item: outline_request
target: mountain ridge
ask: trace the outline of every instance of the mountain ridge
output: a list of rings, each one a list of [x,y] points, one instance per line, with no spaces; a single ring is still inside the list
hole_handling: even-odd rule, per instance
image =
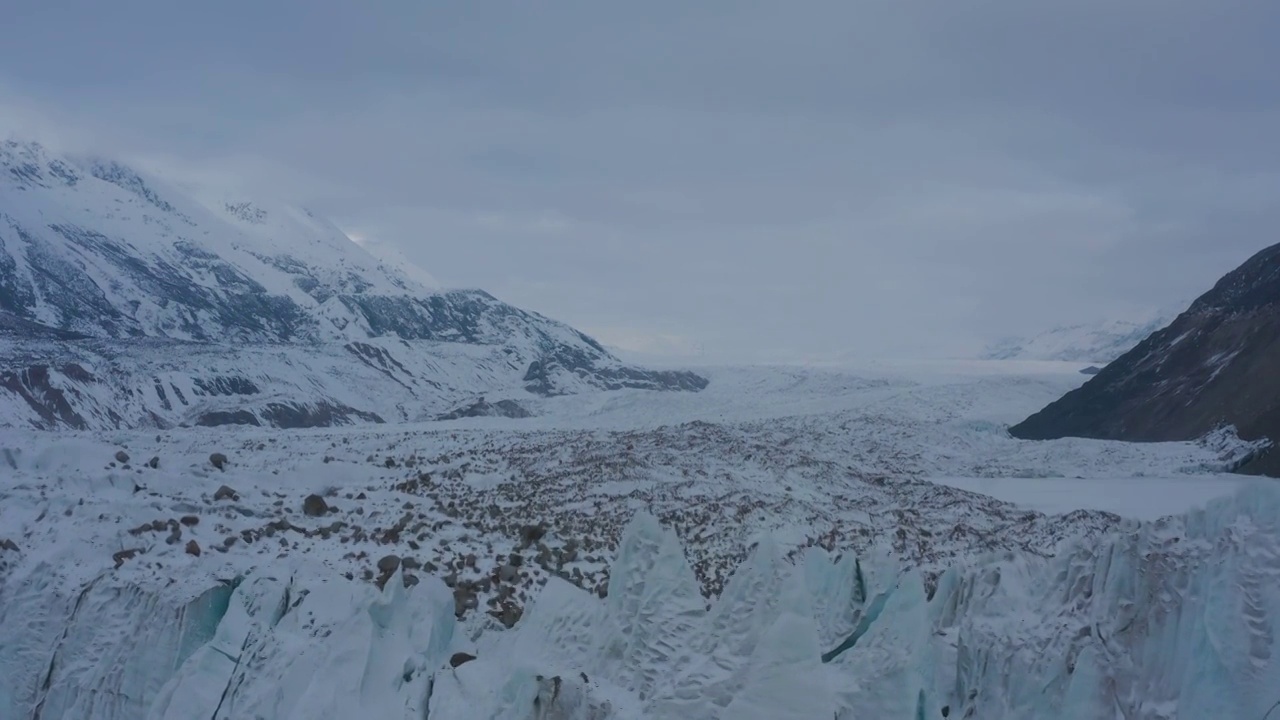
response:
[[[1080,387],[1010,429],[1013,436],[1025,439],[1048,439],[1070,436],[1136,441],[1189,440],[1223,428],[1234,428],[1244,440],[1280,443],[1280,384],[1274,371],[1280,353],[1280,244],[1260,251],[1224,277],[1165,328],[1157,331]],[[1280,456],[1267,449],[1242,466],[1242,471],[1269,474],[1280,472]]]
[[[164,180],[115,161],[58,156],[37,143],[0,141],[0,389],[0,424],[93,428],[231,423],[294,426],[341,422],[428,419],[485,395],[544,397],[583,391],[621,389],[700,390],[707,380],[685,371],[654,372],[626,365],[592,338],[560,322],[505,304],[483,290],[442,290],[420,281],[427,274],[375,257],[326,220],[307,210],[249,200],[204,202]],[[226,395],[200,391],[212,378],[236,377],[235,386],[259,391]]]

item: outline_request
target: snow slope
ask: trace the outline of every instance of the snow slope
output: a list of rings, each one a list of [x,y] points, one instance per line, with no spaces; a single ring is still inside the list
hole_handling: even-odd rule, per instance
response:
[[[1235,442],[1136,445],[1086,440],[1019,442],[1003,431],[1006,424],[1081,381],[1069,364],[913,365],[711,369],[712,385],[696,396],[628,390],[538,399],[533,419],[482,417],[419,425],[263,431],[252,427],[61,433],[0,429],[0,568],[0,717],[39,718],[801,718],[1000,718],[1260,718],[1279,683],[1274,625],[1280,606],[1280,500],[1273,485],[1238,486],[1221,473],[1250,448]],[[1090,484],[1176,481],[1186,491],[1174,517],[1138,520],[1104,511],[1109,502],[1081,492],[1074,503],[1052,498],[1062,516],[951,487],[960,478],[1001,480],[1032,504],[1077,477]],[[330,506],[318,516],[302,511],[311,492]],[[221,470],[209,461],[215,451],[229,458]],[[453,668],[458,651],[479,658]]]
[[[1149,317],[1134,320],[1116,319],[1098,323],[1060,326],[1031,337],[1010,337],[989,345],[981,356],[986,360],[1025,360],[1062,361],[1107,364],[1135,347],[1153,333],[1169,325],[1182,312],[1179,308],[1154,313]]]

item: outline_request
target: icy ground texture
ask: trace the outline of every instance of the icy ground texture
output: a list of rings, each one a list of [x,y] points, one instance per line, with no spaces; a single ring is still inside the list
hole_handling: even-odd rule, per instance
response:
[[[1048,559],[1020,552],[973,558],[948,569],[930,594],[918,572],[900,574],[887,558],[836,557],[816,547],[790,562],[772,539],[763,539],[708,608],[678,540],[650,516],[638,515],[624,535],[603,601],[561,580],[551,580],[513,630],[484,632],[473,643],[457,632],[452,599],[443,584],[432,578],[410,589],[391,581],[382,592],[302,566],[254,573],[234,586],[215,585],[185,605],[172,604],[159,588],[144,589],[106,577],[71,597],[52,596],[34,580],[5,590],[0,707],[8,717],[194,720],[244,718],[567,719],[650,718],[769,720],[827,718],[1260,718],[1280,691],[1275,619],[1280,616],[1280,491],[1258,485],[1184,516],[1124,527]],[[477,659],[451,668],[453,653],[464,651]]]
[[[465,717],[942,717],[1037,717],[1179,718],[1258,717],[1274,675],[1276,498],[1263,488],[1232,495],[1240,479],[1219,474],[1243,448],[1232,443],[1138,445],[1076,440],[1035,443],[1011,439],[1002,428],[1082,380],[1074,368],[978,364],[944,368],[713,369],[711,387],[696,395],[626,391],[542,399],[533,419],[476,418],[417,426],[271,431],[250,428],[104,433],[0,432],[0,718],[282,718],[423,717],[429,693],[432,718]],[[1122,519],[1100,489],[1112,481],[1141,482],[1168,496],[1164,479],[1203,489],[1183,507],[1226,494],[1211,511],[1142,523]],[[1022,481],[1018,505],[930,481]],[[1036,488],[1061,488],[1087,486],[1068,515],[1034,511]],[[329,507],[319,516],[302,512],[309,493],[323,494]],[[390,554],[401,558],[398,574],[384,579],[378,563]],[[480,658],[454,670],[448,661],[460,650]],[[1048,710],[1069,699],[1074,716]],[[228,456],[222,470],[210,463],[212,452]]]

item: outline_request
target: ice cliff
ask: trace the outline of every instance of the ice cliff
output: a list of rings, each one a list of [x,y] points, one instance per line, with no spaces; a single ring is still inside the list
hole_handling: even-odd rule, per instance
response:
[[[59,588],[41,563],[0,561],[0,717],[48,720],[405,718],[608,719],[618,718],[855,719],[983,718],[1260,719],[1280,697],[1276,619],[1280,616],[1280,489],[1260,484],[1182,516],[1131,525],[1048,557],[1011,553],[967,559],[935,577],[901,569],[890,556],[836,557],[816,548],[791,558],[768,537],[757,543],[717,599],[704,599],[678,539],[650,516],[639,515],[624,533],[604,599],[552,578],[513,629],[455,622],[453,597],[436,578],[409,588],[392,581],[383,589],[337,577],[323,567],[287,560],[204,589],[119,583],[110,572],[71,593]]]

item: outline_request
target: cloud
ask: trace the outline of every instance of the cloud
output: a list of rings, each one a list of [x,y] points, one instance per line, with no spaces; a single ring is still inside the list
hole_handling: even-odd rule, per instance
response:
[[[93,140],[85,132],[76,130],[71,124],[58,119],[39,103],[21,94],[4,82],[4,78],[0,75],[0,139],[14,139],[33,140],[60,151],[72,151],[92,146]]]
[[[437,279],[419,265],[405,256],[395,244],[387,242],[359,231],[344,230],[345,234],[354,242],[370,254],[386,265],[398,270],[428,289],[441,289],[441,285]]]
[[[402,5],[378,12],[331,0],[313,2],[305,17],[274,6],[227,4],[214,11],[165,3],[107,11],[85,0],[80,24],[35,3],[0,52],[0,66],[31,68],[8,83],[43,108],[50,125],[82,123],[99,146],[148,158],[199,180],[287,195],[395,247],[449,286],[481,286],[506,299],[586,328],[634,328],[637,346],[671,333],[722,357],[966,352],[992,337],[1131,313],[1199,294],[1222,273],[1274,240],[1276,179],[1280,179],[1280,94],[1269,70],[1280,64],[1280,7],[1242,0],[912,3],[815,1],[781,4],[651,2],[633,6],[573,2]]]
[[[705,357],[704,349],[698,342],[682,334],[650,329],[630,327],[597,327],[583,329],[587,333],[615,352],[625,357],[647,360],[656,359],[664,360],[697,361]]]

